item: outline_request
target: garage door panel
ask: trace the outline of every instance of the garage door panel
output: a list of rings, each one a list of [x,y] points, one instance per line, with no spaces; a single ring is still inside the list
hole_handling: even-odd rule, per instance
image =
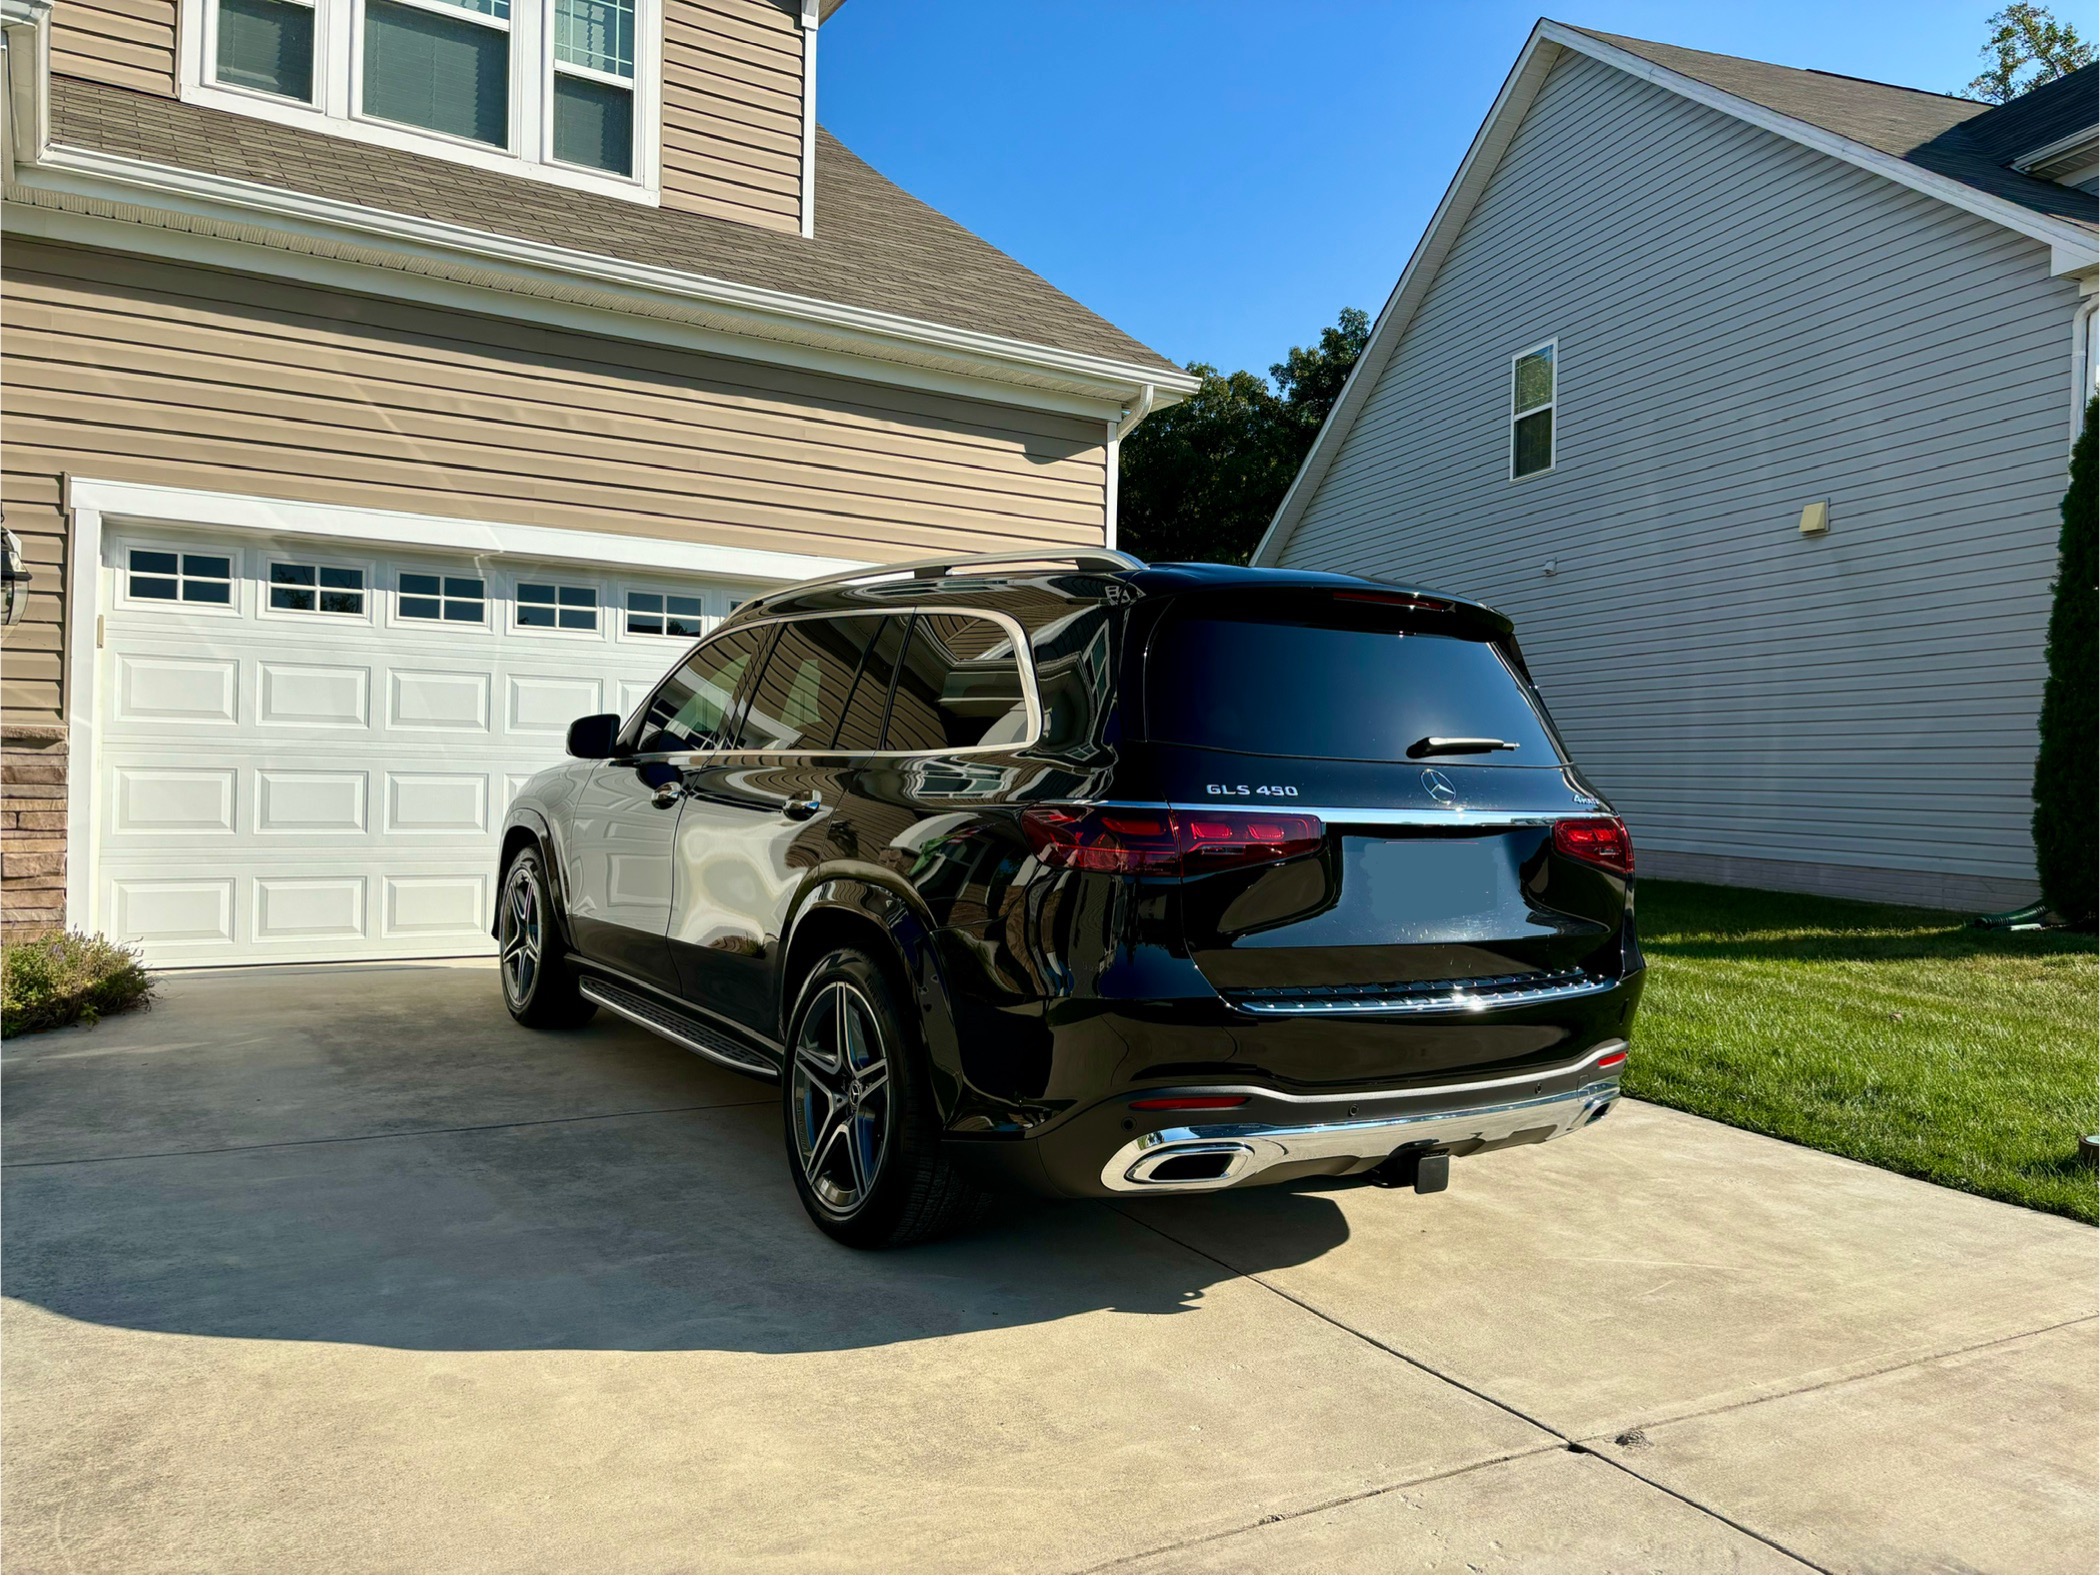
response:
[[[389,772],[387,778],[385,831],[418,836],[489,832],[489,778],[480,773]]]
[[[603,685],[598,679],[573,676],[511,673],[507,679],[506,730],[514,734],[537,734],[551,739],[564,737],[568,726],[577,718],[604,712]]]
[[[236,829],[237,771],[230,767],[202,768],[144,767],[119,767],[110,774],[114,791],[109,797],[111,836],[210,835],[232,836]]]
[[[348,836],[364,834],[368,829],[368,774],[362,771],[278,769],[255,769],[256,832],[265,836]]]
[[[168,723],[233,725],[238,719],[239,663],[233,658],[189,658],[148,653],[118,653],[113,688],[114,711],[118,720]]]
[[[304,727],[363,729],[370,727],[371,670],[365,666],[300,664],[266,660],[257,662],[259,700],[257,722],[265,728]]]
[[[492,674],[477,672],[393,669],[389,675],[388,726],[399,729],[486,733],[489,729]]]
[[[336,562],[345,555],[327,543],[237,540],[238,533],[157,532],[141,540],[111,531],[104,566],[120,583],[107,612],[97,735],[93,923],[164,965],[487,953],[499,826],[530,777],[563,759],[562,739],[574,718],[606,710],[632,711],[691,645],[685,638],[642,637],[624,627],[627,594],[702,596],[716,618],[736,600],[720,587],[489,559],[365,555],[368,617],[322,617],[266,607],[270,562]],[[237,577],[228,603],[199,608],[125,593],[125,552],[143,542],[153,550],[225,556]],[[518,582],[596,585],[602,627],[596,637],[518,628],[510,599]],[[480,581],[486,592],[479,624],[403,616],[401,577],[435,575]]]

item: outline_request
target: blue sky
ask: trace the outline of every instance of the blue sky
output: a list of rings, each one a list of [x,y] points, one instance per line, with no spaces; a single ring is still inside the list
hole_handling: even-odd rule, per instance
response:
[[[1533,5],[1481,0],[848,0],[820,37],[820,113],[827,126],[884,173],[1171,358],[1265,371],[1291,344],[1309,342],[1343,305],[1380,306],[1538,14]],[[1602,30],[1943,91],[1955,91],[1976,73],[1992,0],[1709,0],[1701,5],[1642,0],[1568,0],[1555,17]],[[2058,6],[2076,24],[2090,7]]]

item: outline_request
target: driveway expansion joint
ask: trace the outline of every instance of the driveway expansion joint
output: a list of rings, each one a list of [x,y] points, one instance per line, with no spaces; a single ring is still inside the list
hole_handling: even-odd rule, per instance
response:
[[[1614,1456],[1593,1450],[1577,1439],[1508,1402],[1348,1324],[1310,1302],[1268,1281],[1261,1275],[1244,1271],[1221,1258],[1129,1213],[1119,1205],[1109,1205],[1115,1212],[1213,1263],[1233,1275],[1249,1281],[1353,1337],[1431,1377],[1460,1390],[1555,1438],[1565,1450],[1590,1456],[1719,1523],[1729,1527],[1822,1576],[1828,1576],[1827,1569],[1773,1538],[1686,1494],[1639,1473]]]

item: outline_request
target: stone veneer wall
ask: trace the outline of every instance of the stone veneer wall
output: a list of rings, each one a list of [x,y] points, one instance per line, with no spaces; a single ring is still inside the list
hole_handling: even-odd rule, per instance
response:
[[[61,926],[64,919],[66,879],[67,748],[64,730],[60,726],[10,724],[0,731],[0,934],[10,940],[25,939]]]

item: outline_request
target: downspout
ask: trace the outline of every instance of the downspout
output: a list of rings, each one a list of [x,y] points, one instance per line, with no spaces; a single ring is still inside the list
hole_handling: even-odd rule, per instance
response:
[[[1118,546],[1118,515],[1120,444],[1123,437],[1146,417],[1154,407],[1157,395],[1156,385],[1142,384],[1136,404],[1125,406],[1119,418],[1108,421],[1105,448],[1105,526],[1104,545],[1112,550]]]
[[[817,45],[820,19],[819,0],[801,0],[800,15],[803,55],[801,119],[800,233],[803,238],[813,238],[815,221],[815,180]]]
[[[17,166],[39,163],[49,143],[49,26],[53,0],[0,0],[0,43],[5,43],[4,76],[0,76],[0,95],[4,95],[4,106],[0,106],[0,175],[11,179]]]
[[[2074,314],[2073,333],[2074,396],[2070,422],[2070,443],[2074,448],[2083,429],[2084,415],[2087,403],[2100,394],[2100,343],[2096,343],[2096,311],[2100,311],[2100,300],[2096,300],[2095,292],[2100,286],[2100,280],[2090,273],[2079,281],[2082,298]]]

